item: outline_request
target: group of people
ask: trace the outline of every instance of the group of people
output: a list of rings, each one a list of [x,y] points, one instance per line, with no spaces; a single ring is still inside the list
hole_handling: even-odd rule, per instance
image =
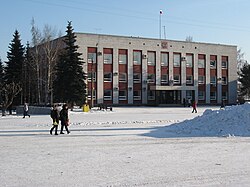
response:
[[[60,134],[64,134],[63,129],[64,131],[64,127],[66,130],[68,135],[70,132],[68,128],[69,124],[68,109],[68,108],[67,104],[65,104],[62,106],[62,110],[60,112],[57,105],[54,105],[50,115],[52,119],[53,123],[53,127],[50,130],[50,134],[52,135],[54,128],[55,130],[55,135],[58,135],[58,129],[59,121],[61,121],[61,127]]]

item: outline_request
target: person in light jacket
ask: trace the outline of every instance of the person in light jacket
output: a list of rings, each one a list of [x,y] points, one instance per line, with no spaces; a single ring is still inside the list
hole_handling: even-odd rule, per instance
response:
[[[30,118],[29,112],[28,114],[29,108],[27,103],[25,103],[23,109],[23,118],[25,118],[25,116],[29,116]]]

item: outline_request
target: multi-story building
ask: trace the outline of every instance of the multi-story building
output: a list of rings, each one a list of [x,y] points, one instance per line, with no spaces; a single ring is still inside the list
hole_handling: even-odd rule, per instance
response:
[[[83,71],[88,72],[88,99],[90,103],[98,104],[129,105],[154,105],[181,104],[185,98],[195,100],[200,104],[220,104],[224,99],[227,104],[232,104],[236,103],[237,95],[237,70],[236,66],[237,46],[216,44],[167,40],[133,37],[80,33],[76,33],[77,39],[77,45],[79,45],[79,52],[83,54],[83,58],[85,62]]]

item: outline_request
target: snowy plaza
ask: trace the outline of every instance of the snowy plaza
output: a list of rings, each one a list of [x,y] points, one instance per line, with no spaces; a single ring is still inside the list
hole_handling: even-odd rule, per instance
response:
[[[52,123],[50,115],[33,115],[29,118],[15,115],[0,117],[0,153],[1,157],[0,166],[0,187],[37,187],[102,186],[106,187],[139,186],[149,187],[154,186],[235,186],[249,186],[250,182],[250,104],[245,105],[233,106],[220,110],[218,106],[206,106],[198,107],[198,113],[191,113],[192,108],[176,107],[114,107],[112,111],[101,111],[94,109],[87,113],[77,110],[69,112],[70,124],[69,128],[72,133],[55,136],[48,133]]]

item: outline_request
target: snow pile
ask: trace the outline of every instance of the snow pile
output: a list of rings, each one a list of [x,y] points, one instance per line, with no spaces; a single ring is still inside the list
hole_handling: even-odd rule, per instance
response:
[[[182,122],[173,124],[169,126],[163,127],[165,128],[160,128],[150,134],[151,136],[158,137],[210,137],[214,136],[219,137],[244,136],[250,136],[250,103],[246,103],[243,105],[238,105],[227,107],[221,110],[213,110],[209,109],[205,110],[202,116],[198,116],[191,120],[186,120]]]

